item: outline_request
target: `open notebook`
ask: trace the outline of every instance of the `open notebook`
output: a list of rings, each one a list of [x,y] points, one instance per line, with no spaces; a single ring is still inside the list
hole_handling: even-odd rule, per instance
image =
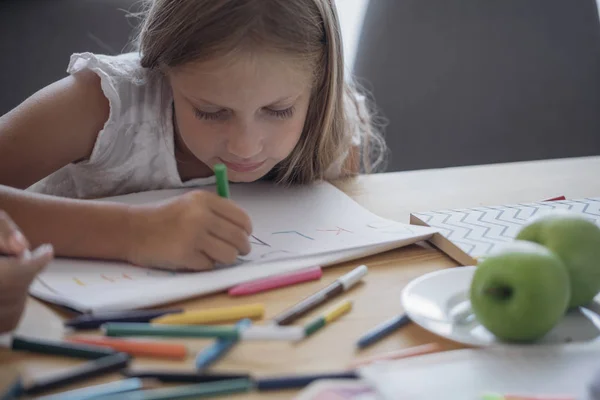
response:
[[[600,345],[596,342],[559,345],[500,346],[476,349],[465,349],[449,351],[371,365],[363,368],[359,373],[364,380],[376,390],[380,400],[429,400],[433,399],[456,400],[480,400],[483,393],[514,394],[556,398],[584,400],[593,400],[599,397],[589,397],[589,388],[592,383],[600,384]]]
[[[476,259],[490,253],[495,247],[512,241],[522,226],[532,218],[555,209],[566,209],[583,214],[592,221],[600,225],[600,198],[585,198],[570,200],[546,201],[494,206],[485,206],[456,209],[448,209],[424,212],[415,212],[410,215],[410,224],[433,227],[438,231],[429,241],[462,265],[476,265]]]
[[[260,183],[231,185],[231,198],[247,211],[253,222],[252,250],[250,254],[239,258],[236,265],[221,267],[211,271],[192,273],[176,273],[162,270],[141,268],[124,263],[68,259],[58,259],[42,272],[31,287],[31,295],[84,312],[94,312],[148,307],[224,290],[239,283],[316,265],[324,266],[355,259],[407,245],[429,238],[436,229],[408,225],[384,219],[368,211],[331,184],[325,182],[309,186],[281,187],[262,182]],[[147,192],[115,197],[107,200],[138,204],[166,199],[184,193],[185,189]],[[203,188],[214,191],[214,187]]]

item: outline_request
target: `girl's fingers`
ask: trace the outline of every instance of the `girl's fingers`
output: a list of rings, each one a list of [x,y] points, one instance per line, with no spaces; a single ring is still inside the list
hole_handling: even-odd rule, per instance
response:
[[[185,270],[192,271],[199,271],[206,270],[210,269],[214,267],[214,261],[203,251],[197,249],[190,252],[186,258],[182,260],[182,265]]]
[[[209,258],[219,263],[226,264],[232,264],[236,261],[239,254],[238,250],[233,246],[225,241],[215,236],[214,236],[204,245],[203,251]]]
[[[20,296],[26,296],[27,289],[36,276],[53,258],[53,250],[51,245],[42,245],[33,252],[27,250],[20,256],[16,257],[12,256],[6,257],[0,257],[0,303],[8,303],[7,299],[16,298]]]
[[[20,268],[22,268],[24,272],[28,273],[32,279],[51,261],[54,255],[53,248],[51,244],[46,244],[40,246],[32,252],[26,250],[19,259]]]
[[[22,233],[17,229],[12,235],[9,240],[9,247],[13,250],[14,254],[21,255],[30,248],[30,244]]]
[[[9,216],[5,212],[0,210],[0,253],[12,255],[21,255],[25,250],[29,248],[29,243]]]
[[[227,243],[235,248],[237,252],[243,255],[247,255],[251,251],[251,247],[248,235],[245,230],[241,229],[240,227],[225,219],[215,216],[207,225],[208,232],[213,236]],[[207,252],[208,255],[221,262],[220,258],[215,257],[209,252]]]

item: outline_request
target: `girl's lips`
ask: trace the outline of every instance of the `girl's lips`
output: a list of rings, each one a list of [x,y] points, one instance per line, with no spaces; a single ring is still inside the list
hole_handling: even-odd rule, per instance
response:
[[[256,170],[262,166],[265,162],[266,161],[263,161],[259,163],[233,163],[223,160],[222,160],[225,165],[230,169],[237,172],[251,172]]]

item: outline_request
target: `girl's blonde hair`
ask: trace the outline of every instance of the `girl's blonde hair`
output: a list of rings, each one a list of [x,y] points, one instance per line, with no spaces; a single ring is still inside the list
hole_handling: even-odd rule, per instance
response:
[[[364,96],[360,95],[355,85],[344,79],[342,43],[337,14],[333,0],[148,0],[138,39],[138,45],[141,56],[141,65],[146,68],[163,70],[192,62],[199,62],[245,49],[263,49],[279,52],[303,61],[314,71],[314,84],[304,129],[298,142],[291,154],[271,171],[269,177],[280,183],[305,183],[326,178],[325,172],[334,162],[350,152],[353,145],[352,136],[360,136],[360,149],[355,163],[359,163],[360,172],[374,172],[384,159],[385,143],[375,126]],[[343,176],[350,171],[342,171]]]

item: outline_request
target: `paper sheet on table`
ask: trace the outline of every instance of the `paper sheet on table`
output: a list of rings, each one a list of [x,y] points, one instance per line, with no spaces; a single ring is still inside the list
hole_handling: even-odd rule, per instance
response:
[[[253,221],[252,251],[249,255],[239,258],[237,265],[219,268],[212,271],[193,273],[178,273],[161,270],[141,268],[125,263],[64,259],[57,259],[40,275],[31,288],[32,295],[85,312],[142,308],[220,291],[243,282],[316,265],[325,266],[366,256],[411,244],[429,238],[436,229],[407,225],[381,218],[365,209],[331,184],[321,183],[309,186],[278,187],[268,183],[230,185],[231,198],[247,212]],[[164,200],[185,192],[187,190],[168,190],[141,193],[105,199],[135,204]],[[214,187],[202,189],[214,191]]]
[[[293,400],[382,400],[371,387],[361,380],[333,379],[331,380],[319,380],[315,381],[305,388],[299,395],[295,396]]]
[[[370,365],[359,370],[360,376],[369,384],[386,400],[426,400],[442,398],[448,400],[481,399],[483,393],[495,393],[502,394],[570,396],[578,400],[593,399],[588,396],[588,387],[593,380],[600,378],[600,344],[592,342],[560,345],[539,345],[456,350]]]

